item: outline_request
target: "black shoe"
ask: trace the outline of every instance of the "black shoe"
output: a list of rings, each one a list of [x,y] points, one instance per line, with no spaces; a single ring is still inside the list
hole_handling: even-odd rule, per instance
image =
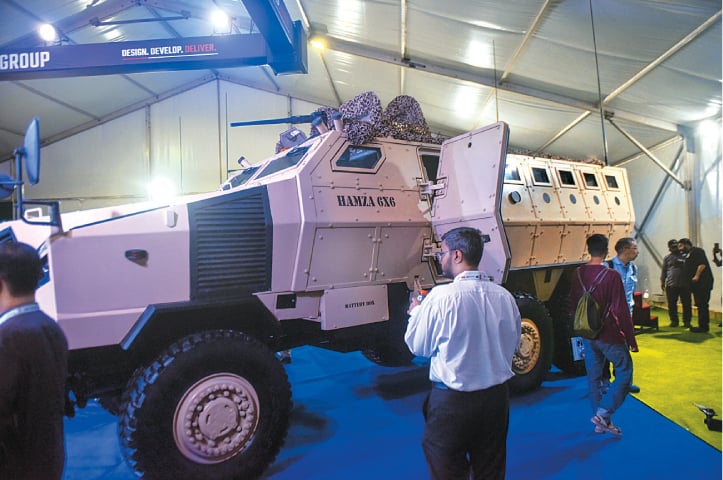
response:
[[[640,393],[640,387],[636,385],[632,384],[630,385],[629,386],[628,391],[631,393]]]
[[[677,327],[680,325],[677,323],[671,323],[667,326],[670,327]]]
[[[690,332],[697,333],[708,333],[709,331],[709,329],[708,328],[696,327],[691,327],[690,330]]]
[[[682,326],[687,329],[691,328],[691,324],[689,323],[684,323]]]

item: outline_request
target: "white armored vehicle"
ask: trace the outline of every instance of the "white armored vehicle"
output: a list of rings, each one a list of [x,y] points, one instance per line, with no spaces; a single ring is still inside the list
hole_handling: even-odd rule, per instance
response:
[[[410,127],[386,116],[386,129],[373,127],[342,109],[319,116],[310,138],[294,127],[282,135],[279,154],[237,173],[216,192],[177,199],[171,204],[130,205],[53,215],[37,226],[18,221],[4,223],[3,240],[22,240],[37,246],[47,272],[36,294],[42,309],[57,320],[67,335],[71,351],[69,387],[78,406],[93,397],[119,416],[121,444],[129,466],[150,478],[243,479],[258,477],[276,456],[287,434],[292,392],[283,366],[273,353],[304,344],[340,351],[362,350],[369,359],[384,365],[399,365],[412,359],[403,341],[409,295],[416,279],[427,289],[440,282],[435,257],[442,233],[457,226],[475,226],[489,237],[479,269],[514,293],[523,317],[523,328],[511,387],[520,392],[538,387],[553,361],[564,370],[581,369],[573,354],[568,295],[569,271],[585,261],[585,238],[595,231],[617,239],[630,233],[634,217],[624,169],[507,153],[508,127],[502,122],[438,143],[404,139],[404,130],[416,139],[428,140],[422,123]]]

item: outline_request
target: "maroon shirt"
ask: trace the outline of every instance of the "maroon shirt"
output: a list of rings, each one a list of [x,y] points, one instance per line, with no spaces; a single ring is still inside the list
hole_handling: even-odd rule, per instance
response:
[[[602,278],[599,284],[592,293],[593,298],[597,301],[603,312],[607,312],[602,329],[597,339],[603,342],[613,344],[626,344],[630,347],[637,348],[633,324],[622,281],[619,273],[603,264],[598,265],[586,264],[579,267],[580,276],[587,289],[591,287],[595,279],[603,269],[608,271]],[[577,305],[583,292],[576,270],[572,275],[570,296],[573,305]]]

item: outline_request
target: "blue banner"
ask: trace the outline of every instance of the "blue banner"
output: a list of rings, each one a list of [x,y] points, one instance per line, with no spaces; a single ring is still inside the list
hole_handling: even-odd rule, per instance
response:
[[[275,54],[270,50],[263,34],[248,34],[151,40],[92,44],[50,46],[27,49],[0,50],[0,80],[117,74],[164,70],[182,70],[228,68],[248,66],[269,65],[276,74],[307,73],[306,36],[299,22],[294,22],[294,44],[289,53]]]

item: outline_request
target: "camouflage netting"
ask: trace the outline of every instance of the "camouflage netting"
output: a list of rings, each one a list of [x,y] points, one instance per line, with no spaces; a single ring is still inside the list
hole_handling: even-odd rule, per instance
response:
[[[597,165],[605,165],[603,161],[599,159],[595,158],[582,159],[578,159],[557,155],[549,154],[541,152],[536,152],[531,150],[523,149],[518,149],[509,147],[508,150],[508,154],[514,154],[547,159],[561,160],[574,162],[581,163],[587,163]]]
[[[431,134],[419,104],[413,97],[406,95],[397,96],[383,110],[380,99],[374,92],[365,92],[344,103],[337,109],[330,107],[321,107],[316,111],[322,113],[322,118],[328,129],[334,129],[333,118],[335,114],[340,114],[344,122],[343,129],[350,141],[355,144],[362,144],[370,142],[376,137],[391,137],[402,140],[437,144],[441,144],[447,137]],[[537,157],[603,165],[603,161],[593,158],[582,160],[553,155],[521,149],[508,148],[508,153]],[[316,132],[312,126],[312,135]]]
[[[361,144],[370,142],[376,137],[391,137],[402,140],[440,144],[445,138],[434,136],[431,133],[418,103],[413,97],[402,95],[394,98],[383,111],[379,98],[372,92],[365,92],[340,106],[338,110],[330,107],[323,107],[316,110],[324,115],[326,124],[329,129],[333,128],[333,115],[338,112],[341,116],[344,122],[343,130],[351,142],[355,144]]]

